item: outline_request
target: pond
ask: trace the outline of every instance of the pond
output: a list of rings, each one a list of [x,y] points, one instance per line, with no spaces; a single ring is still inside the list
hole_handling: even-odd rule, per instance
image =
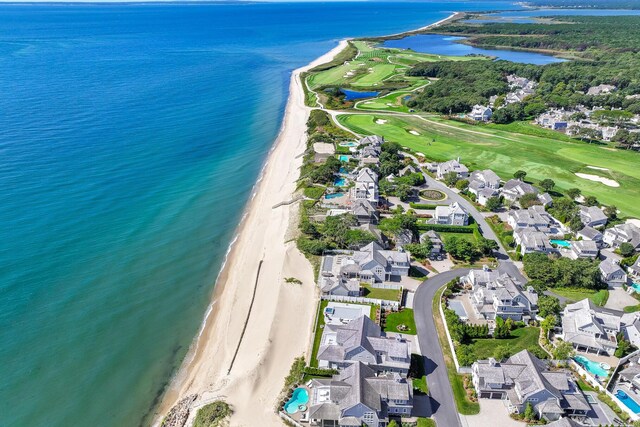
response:
[[[473,54],[494,57],[497,59],[506,60],[513,62],[541,65],[558,62],[564,62],[565,60],[548,55],[532,52],[478,48],[457,42],[465,39],[465,37],[453,36],[434,34],[419,34],[396,40],[388,40],[383,43],[383,47],[406,49],[411,49],[417,52],[427,53],[439,55],[464,56]]]
[[[531,10],[509,11],[496,13],[486,14],[484,19],[472,19],[466,20],[463,22],[470,23],[532,23],[536,22],[536,17],[557,16],[631,16],[640,15],[640,10],[601,9],[539,9],[535,10]]]
[[[345,100],[349,101],[354,100],[368,98],[372,98],[378,96],[379,92],[371,91],[355,91],[347,89],[341,88],[340,91],[345,94]]]

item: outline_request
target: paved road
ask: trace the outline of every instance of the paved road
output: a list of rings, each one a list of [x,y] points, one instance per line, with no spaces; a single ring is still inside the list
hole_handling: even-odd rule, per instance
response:
[[[431,395],[431,403],[433,416],[438,426],[454,427],[461,426],[461,422],[457,410],[447,372],[442,350],[439,344],[438,336],[434,321],[432,302],[437,290],[450,281],[467,274],[470,269],[455,269],[437,275],[423,282],[418,288],[414,297],[414,313],[419,343],[422,354],[425,358],[425,365],[427,376],[427,382]]]

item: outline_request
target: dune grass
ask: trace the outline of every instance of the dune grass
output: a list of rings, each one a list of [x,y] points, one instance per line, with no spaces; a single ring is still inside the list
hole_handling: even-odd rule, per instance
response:
[[[476,126],[435,117],[399,116],[368,114],[346,114],[338,116],[338,122],[357,133],[365,135],[378,134],[414,151],[423,153],[433,161],[443,161],[458,157],[471,169],[491,168],[504,179],[512,178],[514,172],[521,169],[528,173],[527,178],[536,181],[550,178],[555,181],[557,189],[561,191],[571,188],[580,188],[583,194],[595,196],[601,203],[617,206],[623,215],[640,217],[640,169],[636,166],[640,161],[640,153],[619,150],[606,146],[567,141],[565,136],[561,134],[557,137],[533,135],[484,126]],[[619,182],[620,187],[614,188],[575,176],[577,172],[604,175]],[[604,172],[587,167],[593,166],[610,169]],[[387,120],[383,125],[375,122],[380,118]],[[418,131],[419,135],[410,134],[410,130]],[[520,127],[534,133],[526,126]]]

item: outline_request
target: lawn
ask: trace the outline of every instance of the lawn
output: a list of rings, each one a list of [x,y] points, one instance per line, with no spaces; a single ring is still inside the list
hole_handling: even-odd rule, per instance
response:
[[[410,110],[402,102],[403,98],[411,94],[411,91],[400,91],[398,92],[393,92],[385,96],[360,102],[356,104],[356,108],[360,110],[379,110],[401,112],[407,112]]]
[[[452,388],[458,412],[463,415],[474,415],[480,413],[480,408],[479,403],[470,401],[467,397],[463,381],[463,376],[458,374],[455,366],[444,328],[444,322],[440,314],[439,306],[441,297],[445,287],[444,287],[436,293],[432,304],[434,319],[438,334],[439,343],[442,350],[446,366],[447,372]]]
[[[477,242],[476,238],[473,233],[463,233],[443,232],[438,232],[438,233],[443,241],[444,243],[450,237],[455,237],[463,239],[468,241],[472,243],[476,243]]]
[[[500,339],[487,338],[485,339],[477,339],[471,344],[474,353],[477,359],[487,359],[493,356],[495,348],[499,346],[506,346],[510,349],[512,354],[514,354],[522,350],[527,349],[538,352],[542,350],[538,343],[540,329],[536,327],[525,327],[512,330],[510,338]]]
[[[471,169],[491,168],[505,180],[511,178],[516,170],[524,170],[534,182],[551,177],[555,182],[559,191],[579,187],[584,195],[593,195],[602,203],[617,206],[623,215],[640,217],[640,171],[636,164],[640,163],[640,153],[614,149],[607,146],[567,141],[564,135],[549,134],[549,137],[518,133],[493,127],[481,127],[435,117],[401,116],[378,114],[339,115],[338,122],[357,133],[365,135],[380,134],[388,140],[397,142],[413,151],[423,153],[432,160],[443,161],[458,157]],[[606,176],[617,181],[621,187],[614,188],[578,177],[577,172]],[[600,167],[610,169],[605,171],[595,170],[587,166]],[[388,121],[382,125],[375,122],[380,118]],[[408,132],[412,130],[419,136]]]
[[[402,332],[400,333],[415,335],[416,333],[416,328],[414,318],[414,314],[412,309],[405,308],[400,311],[390,313],[386,318],[385,326],[384,330],[387,332]],[[397,327],[400,325],[404,325],[408,327],[408,330],[400,331]]]
[[[608,299],[609,295],[608,290],[598,290],[578,288],[551,288],[550,291],[575,302],[588,298],[596,305],[601,307],[605,305]]]
[[[367,298],[379,299],[393,301],[399,301],[401,291],[400,290],[376,288],[369,284],[362,284],[363,290],[364,288],[363,296]]]
[[[417,354],[411,354],[411,368],[410,375],[412,379],[412,384],[414,389],[419,393],[424,394],[428,394],[428,388],[424,364],[424,356]]]

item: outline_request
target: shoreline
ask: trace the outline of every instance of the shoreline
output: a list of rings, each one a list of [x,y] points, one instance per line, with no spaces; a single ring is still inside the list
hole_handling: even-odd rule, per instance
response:
[[[189,398],[190,414],[185,426],[191,426],[199,407],[218,399],[223,399],[233,407],[234,413],[230,421],[231,426],[253,426],[257,417],[261,420],[261,426],[282,426],[282,421],[274,411],[285,378],[294,359],[309,352],[311,337],[318,297],[314,274],[310,263],[298,250],[294,242],[285,240],[291,225],[297,222],[297,203],[272,209],[273,205],[293,198],[306,144],[306,122],[312,107],[305,106],[305,94],[300,75],[319,65],[332,61],[348,44],[349,38],[344,38],[331,50],[291,73],[288,98],[280,131],[269,152],[228,250],[216,281],[211,303],[206,311],[201,328],[183,362],[165,390],[159,405],[155,408],[152,426],[159,426],[169,411],[184,399]],[[414,30],[362,40],[374,40],[402,37],[437,27],[466,16],[466,12],[454,12],[447,17]],[[250,313],[245,307],[250,299],[258,263],[268,263],[257,282],[258,306]],[[240,350],[233,369],[228,375],[229,356]],[[284,277],[295,277],[303,281],[302,285],[284,284]],[[263,253],[250,237],[262,236]],[[244,326],[247,335],[238,343]],[[258,221],[263,217],[270,217],[271,221]],[[255,316],[265,321],[255,323]],[[287,310],[277,310],[278,304]]]
[[[234,409],[231,426],[252,426],[258,416],[262,425],[282,425],[273,409],[293,360],[307,352],[317,300],[314,274],[310,263],[296,248],[295,242],[285,241],[291,225],[297,218],[297,204],[272,207],[293,197],[303,159],[297,156],[306,150],[306,123],[311,107],[306,107],[300,74],[316,66],[330,61],[347,46],[347,39],[307,65],[292,71],[287,102],[281,129],[269,152],[228,250],[200,330],[182,364],[170,382],[153,417],[153,426],[159,426],[169,410],[185,397],[196,394],[197,398],[190,404],[191,410],[186,426],[194,419],[198,408],[218,398],[224,398]],[[256,288],[256,305],[250,313],[248,309],[259,261],[264,263]],[[303,281],[302,285],[284,283],[284,277],[295,277]],[[232,370],[227,374],[231,359],[236,349],[240,350]],[[243,340],[239,341],[246,322],[246,331]]]

